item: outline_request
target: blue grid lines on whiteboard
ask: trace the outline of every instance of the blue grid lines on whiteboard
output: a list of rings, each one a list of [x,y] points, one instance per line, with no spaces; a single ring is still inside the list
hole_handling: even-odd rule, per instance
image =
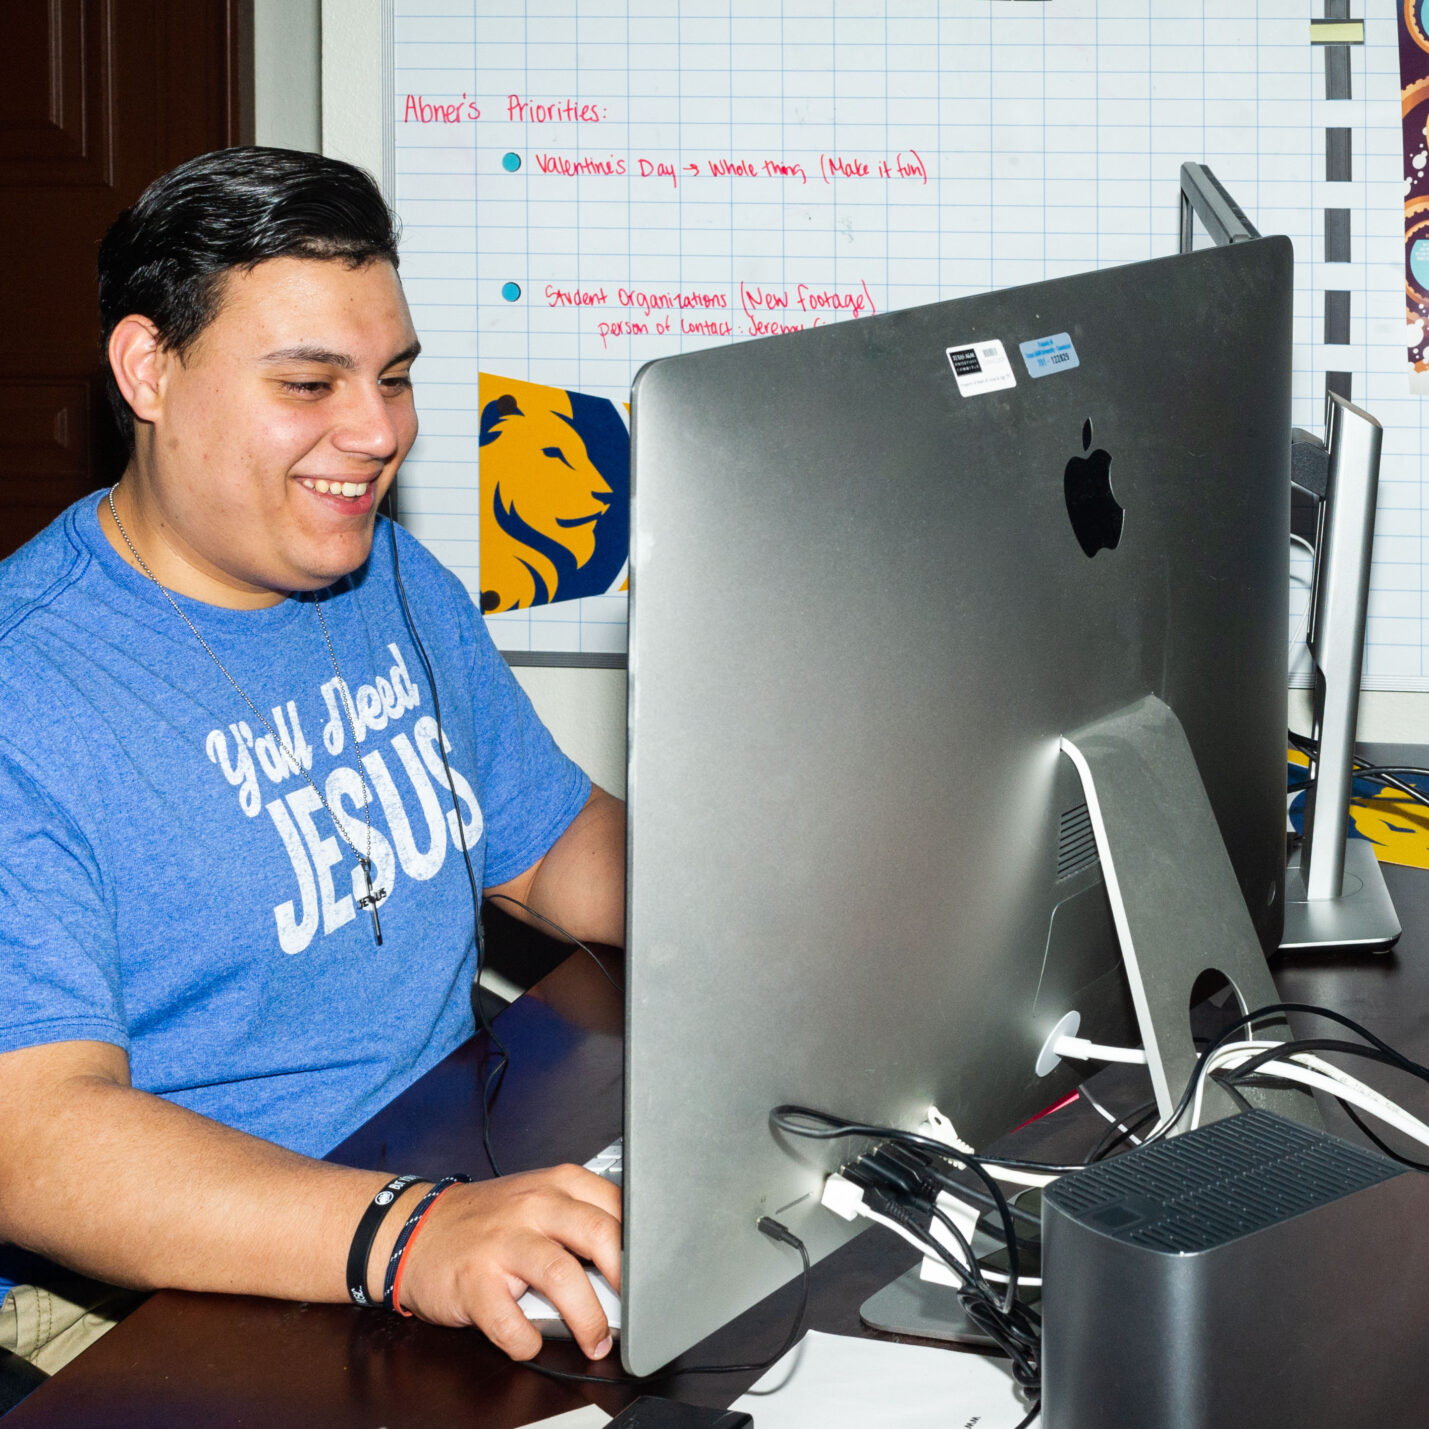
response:
[[[648,359],[795,326],[826,322],[1171,253],[1177,245],[1177,172],[1185,159],[1208,163],[1262,231],[1288,233],[1297,253],[1295,423],[1318,427],[1326,366],[1355,370],[1356,396],[1387,424],[1366,683],[1426,689],[1419,413],[1404,387],[1398,237],[1398,114],[1394,21],[1367,20],[1367,44],[1352,51],[1354,100],[1326,102],[1305,0],[1161,6],[1134,0],[1054,0],[1038,5],[807,0],[531,0],[396,0],[395,134],[404,277],[425,351],[417,372],[422,435],[403,477],[403,513],[417,535],[479,593],[478,371],[625,402],[633,374]],[[1337,185],[1334,203],[1353,210],[1357,243],[1334,281],[1355,293],[1352,344],[1326,352],[1317,322],[1323,280],[1324,128],[1343,123],[1365,137],[1352,183]],[[613,652],[624,649],[624,598],[618,594],[500,613],[488,622],[506,651]],[[480,119],[437,111],[464,98]]]

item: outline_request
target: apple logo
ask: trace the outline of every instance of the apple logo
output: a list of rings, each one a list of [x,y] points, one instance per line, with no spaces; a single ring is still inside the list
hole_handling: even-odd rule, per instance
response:
[[[1085,456],[1075,456],[1067,462],[1064,477],[1065,500],[1073,532],[1086,555],[1093,558],[1100,549],[1115,549],[1120,542],[1125,513],[1112,492],[1109,473],[1112,457],[1106,450],[1099,448]],[[1092,423],[1090,417],[1084,423],[1082,435],[1083,452],[1087,452],[1092,442]]]

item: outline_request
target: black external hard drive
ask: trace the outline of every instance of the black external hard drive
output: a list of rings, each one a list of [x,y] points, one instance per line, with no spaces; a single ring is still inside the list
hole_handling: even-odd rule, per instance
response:
[[[1424,1423],[1424,1287],[1429,1281],[1429,1179],[1379,1154],[1262,1110],[1252,1110],[1062,1177],[1043,1195],[1042,1412],[1045,1429],[1263,1429],[1268,1426],[1320,1429]]]

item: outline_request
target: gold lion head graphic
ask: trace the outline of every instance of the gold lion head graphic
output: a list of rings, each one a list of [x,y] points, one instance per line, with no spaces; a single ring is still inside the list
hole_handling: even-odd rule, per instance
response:
[[[488,614],[606,593],[619,578],[628,553],[629,438],[625,425],[611,402],[554,387],[480,374],[481,609]]]

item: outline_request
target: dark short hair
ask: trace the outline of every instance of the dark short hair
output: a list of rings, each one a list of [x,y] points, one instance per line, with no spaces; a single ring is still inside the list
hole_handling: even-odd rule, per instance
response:
[[[344,262],[355,269],[377,259],[398,265],[396,220],[370,175],[349,163],[310,152],[260,147],[240,147],[210,152],[183,163],[151,183],[136,202],[113,222],[100,245],[98,264],[101,340],[105,351],[114,328],[126,315],[141,314],[155,323],[162,346],[183,356],[218,313],[225,275],[283,256]],[[106,363],[108,397],[127,442],[133,445],[133,416]]]

